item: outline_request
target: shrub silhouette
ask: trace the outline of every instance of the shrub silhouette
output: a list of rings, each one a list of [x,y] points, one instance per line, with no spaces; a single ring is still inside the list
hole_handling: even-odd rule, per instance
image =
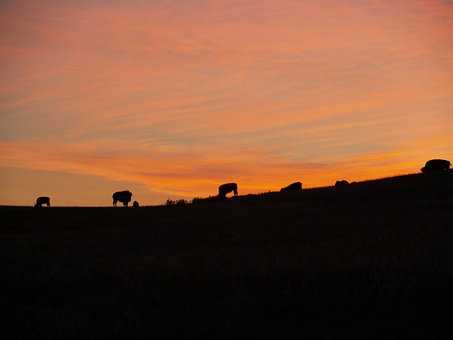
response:
[[[46,207],[50,207],[50,198],[45,196],[41,196],[36,199],[36,203],[34,207],[37,208],[41,208],[44,204],[48,206]]]
[[[188,204],[188,202],[184,199],[179,199],[181,200],[177,200],[176,203],[177,206],[184,206]]]
[[[238,188],[237,183],[226,183],[221,185],[220,185],[218,189],[218,196],[224,198],[226,198],[226,195],[231,192],[233,192],[235,197],[236,196],[238,195]]]
[[[192,199],[192,204],[198,204],[202,203],[205,199],[204,199],[200,197],[196,197]]]
[[[169,206],[184,206],[189,204],[189,202],[187,200],[183,199],[175,200],[167,199],[166,204],[164,205]]]
[[[138,208],[140,206],[138,201],[134,201],[133,203],[133,207],[136,208]]]
[[[217,195],[218,196],[210,196],[206,198],[202,198],[198,197],[194,198],[193,197],[192,204],[201,204],[206,203],[223,201],[223,198]]]
[[[126,208],[131,200],[132,194],[132,192],[125,190],[127,191],[122,191],[116,192],[112,195],[113,201],[113,206],[116,206],[118,201],[122,203]]]
[[[285,187],[281,188],[280,192],[287,192],[302,191],[302,183],[300,182],[295,182]]]

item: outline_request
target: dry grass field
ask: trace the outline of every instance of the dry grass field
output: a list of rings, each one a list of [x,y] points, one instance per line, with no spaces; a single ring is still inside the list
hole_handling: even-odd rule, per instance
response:
[[[5,338],[96,339],[119,337],[140,338],[177,336],[181,338],[230,338],[234,336],[336,339],[341,338],[380,339],[413,338],[452,338],[451,318],[453,279],[453,174],[427,175],[418,174],[356,183],[340,190],[330,187],[304,190],[299,193],[270,193],[237,197],[218,202],[201,202],[192,205],[131,208],[62,208],[0,207],[1,220],[0,237],[2,334],[10,334]]]

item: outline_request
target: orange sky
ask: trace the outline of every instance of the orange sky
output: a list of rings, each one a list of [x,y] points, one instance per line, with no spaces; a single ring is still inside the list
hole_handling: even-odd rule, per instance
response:
[[[129,189],[142,204],[158,204],[170,199],[214,195],[220,183],[238,181],[240,194],[273,191],[298,179],[307,187],[329,185],[341,178],[356,180],[417,172],[428,158],[453,158],[453,1],[441,0],[371,1],[333,0],[302,1],[294,0],[265,1],[204,0],[22,1],[0,2],[0,204],[32,204],[37,195],[50,195],[55,205],[110,205],[112,191]]]

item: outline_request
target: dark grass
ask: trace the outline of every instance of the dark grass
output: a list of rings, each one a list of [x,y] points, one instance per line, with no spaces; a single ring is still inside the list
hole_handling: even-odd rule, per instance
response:
[[[0,254],[2,269],[0,302],[3,310],[3,332],[11,331],[8,338],[72,338],[95,339],[117,337],[142,338],[164,336],[225,338],[241,335],[252,337],[300,337],[328,339],[344,338],[377,339],[418,337],[425,338],[448,338],[453,336],[451,321],[453,278],[453,176],[411,175],[359,183],[343,190],[328,188],[305,190],[300,193],[273,193],[243,196],[225,201],[183,206],[130,208],[55,208],[1,207]]]

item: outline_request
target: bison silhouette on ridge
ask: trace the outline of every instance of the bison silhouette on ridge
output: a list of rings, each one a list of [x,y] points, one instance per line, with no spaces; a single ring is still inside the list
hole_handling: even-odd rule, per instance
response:
[[[237,183],[226,183],[221,185],[220,185],[218,189],[218,196],[222,198],[226,198],[226,195],[231,192],[233,192],[235,197],[236,196],[238,195],[238,188]]]
[[[113,206],[116,206],[118,201],[122,203],[126,208],[131,200],[132,194],[132,192],[125,190],[127,191],[120,191],[116,192],[112,195],[113,201]]]
[[[37,198],[36,203],[34,207],[37,208],[41,208],[43,204],[44,205],[47,205],[47,207],[50,207],[50,199],[51,198],[42,196]]]
[[[422,173],[436,173],[447,172],[451,171],[450,169],[451,163],[450,161],[441,159],[434,159],[427,161],[425,165],[421,170]]]
[[[346,180],[337,180],[335,184],[335,188],[344,188],[349,186],[351,184]]]

